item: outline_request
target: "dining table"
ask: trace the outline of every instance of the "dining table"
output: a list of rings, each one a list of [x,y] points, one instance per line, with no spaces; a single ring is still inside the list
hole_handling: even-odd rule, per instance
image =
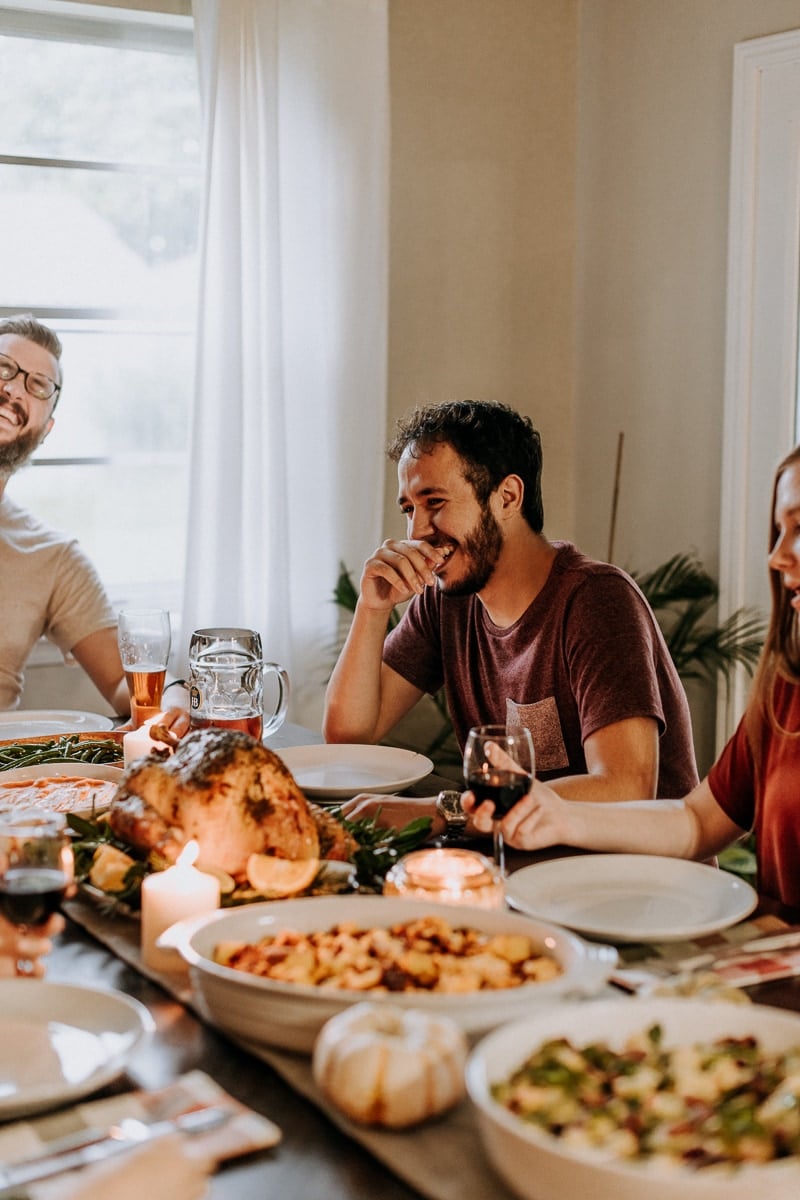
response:
[[[372,1131],[354,1125],[325,1101],[314,1085],[308,1060],[282,1051],[266,1051],[232,1039],[212,1026],[193,1005],[188,978],[164,976],[143,967],[134,934],[84,899],[65,904],[66,926],[47,959],[47,980],[116,990],[141,1002],[150,1013],[156,1026],[126,1066],[125,1073],[98,1094],[112,1096],[134,1089],[161,1089],[189,1071],[201,1070],[238,1101],[277,1124],[283,1136],[276,1146],[227,1161],[216,1170],[209,1185],[211,1200],[265,1200],[266,1196],[292,1200],[375,1200],[455,1200],[469,1194],[471,1200],[512,1200],[512,1194],[493,1171],[480,1146],[475,1116],[467,1099],[448,1115],[408,1131]],[[755,1002],[800,1012],[800,976],[748,987],[747,994]],[[288,722],[265,743],[279,753],[282,747],[321,743],[319,733]],[[561,846],[539,856],[507,849],[508,872],[538,860],[576,853]],[[755,914],[792,924],[800,924],[800,913],[761,901]],[[418,794],[433,794],[441,786],[454,786],[453,781],[430,776],[415,789]]]

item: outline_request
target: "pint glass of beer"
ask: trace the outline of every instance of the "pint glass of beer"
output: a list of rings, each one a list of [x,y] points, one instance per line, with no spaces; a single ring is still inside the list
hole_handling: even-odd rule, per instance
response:
[[[153,609],[131,609],[120,611],[118,621],[118,644],[131,699],[132,727],[137,728],[160,712],[171,642],[170,618],[167,610]]]

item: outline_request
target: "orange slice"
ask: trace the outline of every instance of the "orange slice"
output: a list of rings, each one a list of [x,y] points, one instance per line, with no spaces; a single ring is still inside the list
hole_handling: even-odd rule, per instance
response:
[[[251,887],[261,895],[267,898],[282,898],[297,894],[308,888],[313,882],[319,870],[319,858],[291,860],[254,852],[248,858],[246,868],[247,879]]]

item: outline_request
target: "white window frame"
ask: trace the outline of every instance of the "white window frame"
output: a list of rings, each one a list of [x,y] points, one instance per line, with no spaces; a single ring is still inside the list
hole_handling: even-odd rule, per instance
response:
[[[800,30],[743,42],[735,47],[729,217],[728,285],[720,546],[720,619],[724,619],[741,606],[754,606],[766,614],[770,604],[766,566],[769,490],[776,465],[791,449],[797,437],[798,379],[798,296],[800,273],[800,34]],[[717,749],[724,744],[744,710],[751,680],[740,666],[728,688],[721,687],[717,707]]]

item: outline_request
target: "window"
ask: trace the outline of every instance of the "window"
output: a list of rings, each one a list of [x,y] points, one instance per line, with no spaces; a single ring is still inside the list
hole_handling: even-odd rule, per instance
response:
[[[8,492],[48,523],[75,533],[96,565],[117,606],[132,599],[174,608],[179,605],[185,546],[189,429],[192,389],[200,171],[200,112],[190,19],[45,0],[0,4],[0,82],[4,99],[0,129],[0,213],[5,234],[0,289],[0,317],[29,310],[57,331],[63,342],[64,385],[53,430],[30,465],[13,477]]]

